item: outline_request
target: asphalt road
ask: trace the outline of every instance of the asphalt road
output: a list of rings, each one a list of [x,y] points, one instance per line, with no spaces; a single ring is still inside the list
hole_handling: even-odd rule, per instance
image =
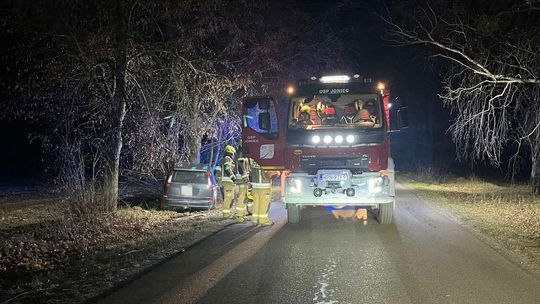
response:
[[[398,188],[394,225],[380,225],[371,217],[366,227],[357,221],[336,219],[323,208],[309,208],[302,211],[302,222],[298,225],[285,224],[286,213],[282,204],[276,203],[272,205],[271,217],[277,222],[274,226],[262,228],[244,224],[231,226],[104,299],[100,303],[372,303],[540,303],[540,282],[481,241],[468,231],[441,213],[425,204],[409,191]]]

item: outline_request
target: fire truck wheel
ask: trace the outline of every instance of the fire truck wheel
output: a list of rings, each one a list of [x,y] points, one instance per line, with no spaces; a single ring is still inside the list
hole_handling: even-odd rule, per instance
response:
[[[390,224],[392,223],[393,215],[394,203],[388,203],[384,204],[379,204],[379,209],[377,219],[378,220],[380,224]]]
[[[288,223],[294,224],[299,223],[300,219],[300,209],[298,205],[294,204],[287,204],[287,211],[288,219]]]

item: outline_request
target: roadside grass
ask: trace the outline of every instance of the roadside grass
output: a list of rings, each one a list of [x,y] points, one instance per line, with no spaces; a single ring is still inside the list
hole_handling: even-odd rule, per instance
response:
[[[455,216],[464,223],[471,226],[496,243],[498,247],[517,259],[525,268],[534,273],[540,274],[540,198],[530,193],[530,187],[525,184],[515,184],[505,181],[498,181],[494,182],[483,180],[477,177],[465,178],[460,177],[444,176],[434,179],[428,179],[424,176],[412,175],[401,175],[398,181],[404,184],[421,198],[428,202],[436,204]]]
[[[231,220],[223,220],[218,210],[212,210],[207,212],[179,213],[171,211],[160,211],[127,206],[121,208],[115,213],[96,217],[65,219],[66,214],[60,211],[65,208],[64,203],[13,200],[8,202],[4,200],[0,206],[0,302],[9,301],[24,303],[77,303],[96,295],[149,266],[179,251],[192,243],[232,222]]]
[[[38,199],[26,199],[2,197],[0,200],[0,229],[14,228],[20,226],[25,226],[39,223],[51,219],[51,207],[55,205],[56,200],[52,198]]]

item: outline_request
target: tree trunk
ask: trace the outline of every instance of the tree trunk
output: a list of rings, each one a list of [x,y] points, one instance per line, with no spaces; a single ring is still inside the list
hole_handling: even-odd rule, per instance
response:
[[[196,164],[200,162],[201,138],[202,139],[200,134],[198,133],[193,133],[187,138],[187,142],[189,149],[189,153],[188,158],[190,163],[192,164]],[[193,129],[196,130],[198,129]]]
[[[119,165],[122,146],[122,129],[126,111],[127,96],[126,91],[127,50],[127,27],[124,8],[121,0],[117,0],[115,4],[114,19],[114,37],[113,48],[115,89],[112,100],[111,127],[111,134],[106,157],[106,162],[104,186],[104,199],[106,211],[111,212],[117,209],[118,196]]]
[[[214,137],[212,136],[210,147],[211,147],[210,149],[209,164],[210,168],[212,168],[214,167],[213,163],[214,151]]]
[[[538,155],[536,155],[533,151],[532,155],[532,159],[531,178],[531,186],[532,192],[536,195],[540,195],[540,175],[539,177],[540,171],[540,159],[538,159]]]
[[[199,112],[199,100],[195,99],[191,101],[191,109],[192,113],[196,113],[190,121],[190,127],[187,138],[188,151],[189,151],[188,159],[191,164],[196,164],[200,162],[200,152],[201,148],[202,134],[200,133],[203,123],[199,117],[198,118]]]

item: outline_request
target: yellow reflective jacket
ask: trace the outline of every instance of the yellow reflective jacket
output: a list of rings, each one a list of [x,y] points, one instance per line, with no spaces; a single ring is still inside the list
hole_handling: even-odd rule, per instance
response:
[[[235,180],[236,178],[236,173],[235,163],[233,159],[229,156],[228,155],[223,157],[220,163],[220,164],[222,168],[221,172],[223,177],[228,177],[232,179],[230,180]]]

